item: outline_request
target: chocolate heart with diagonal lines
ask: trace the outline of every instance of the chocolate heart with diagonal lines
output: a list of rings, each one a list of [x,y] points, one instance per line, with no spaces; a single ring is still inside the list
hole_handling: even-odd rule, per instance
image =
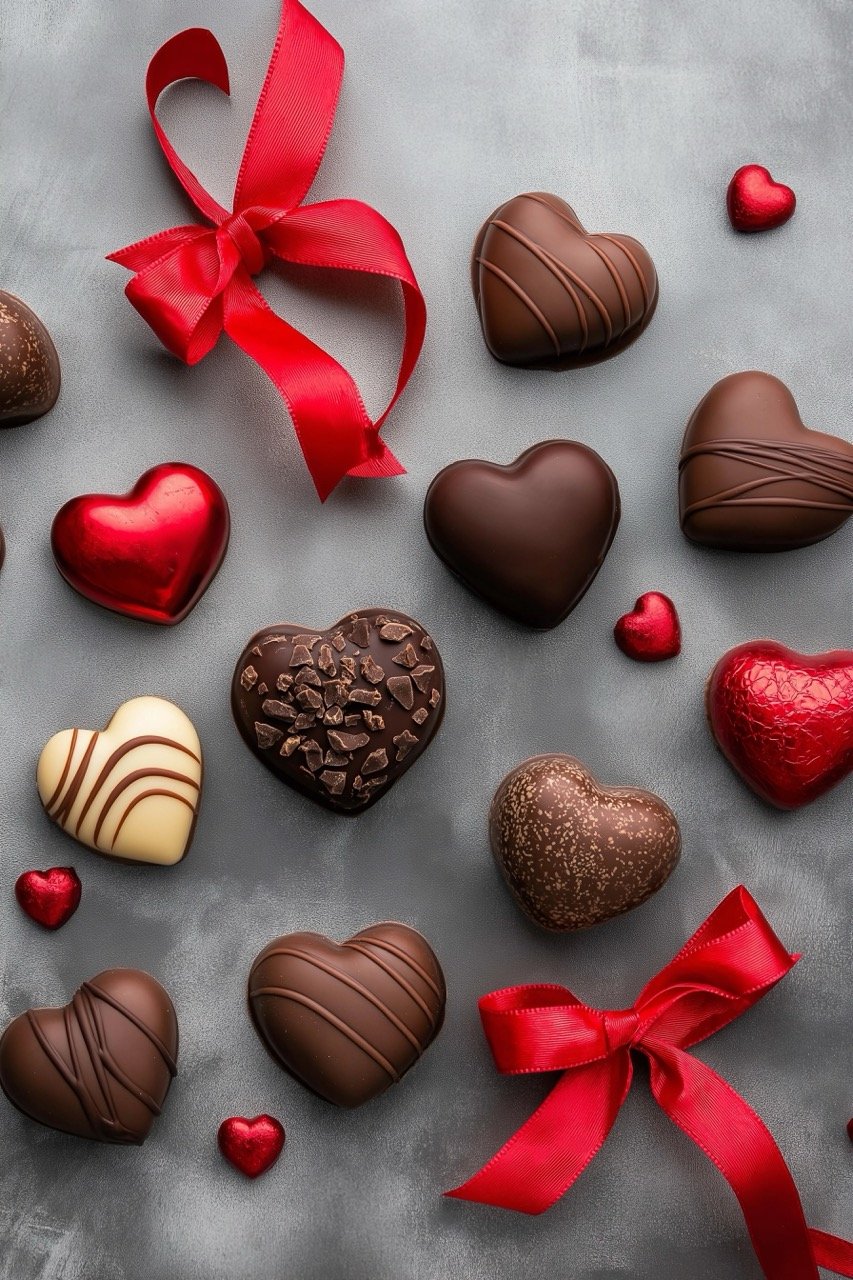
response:
[[[417,931],[403,924],[388,922],[369,927],[340,945],[317,933],[295,933],[275,939],[257,956],[250,973],[248,988],[250,1010],[257,1031],[278,1063],[321,1097],[341,1107],[356,1107],[385,1091],[416,1063],[438,1033],[443,1021],[446,991],[441,967],[429,944]]]
[[[536,192],[519,195],[499,207],[482,227],[475,244],[472,262],[473,288],[485,340],[491,354],[505,363],[527,367],[568,368],[594,363],[618,353],[637,338],[650,322],[658,300],[658,279],[650,256],[638,241],[625,235],[587,233],[569,205],[554,195]]]

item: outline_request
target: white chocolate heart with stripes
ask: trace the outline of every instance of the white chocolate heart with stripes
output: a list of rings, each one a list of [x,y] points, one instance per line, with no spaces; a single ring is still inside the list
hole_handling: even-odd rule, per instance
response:
[[[201,745],[195,728],[184,712],[173,703],[155,696],[140,696],[122,704],[102,731],[72,728],[55,734],[45,746],[38,761],[37,782],[40,799],[49,817],[76,840],[111,858],[170,866],[182,860],[191,842],[199,806],[203,772]]]

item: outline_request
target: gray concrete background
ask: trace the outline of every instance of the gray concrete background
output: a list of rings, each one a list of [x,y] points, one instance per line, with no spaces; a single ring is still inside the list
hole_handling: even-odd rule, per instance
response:
[[[679,534],[675,492],[678,445],[690,409],[717,377],[745,367],[768,369],[791,385],[807,423],[851,437],[853,12],[846,0],[586,0],[312,0],[349,55],[343,98],[315,196],[357,196],[377,205],[401,230],[431,310],[425,356],[385,434],[410,471],[398,482],[348,482],[320,508],[277,397],[260,371],[226,342],[192,371],[170,359],[122,296],[126,273],[102,260],[107,251],[188,217],[149,127],[142,94],[145,63],[162,40],[186,25],[213,27],[232,71],[232,100],[191,84],[170,93],[161,113],[180,151],[226,203],[278,21],[276,0],[3,1],[0,16],[3,79],[0,285],[22,295],[50,325],[63,361],[63,396],[49,418],[0,437],[0,514],[9,549],[0,580],[2,767],[0,774],[2,1020],[30,1005],[65,1001],[79,981],[113,964],[149,968],[172,992],[181,1024],[180,1074],[163,1115],[143,1149],[104,1148],[48,1132],[1,1106],[0,1275],[6,1280],[501,1280],[531,1277],[745,1280],[758,1276],[735,1201],[716,1171],[653,1106],[642,1072],[609,1143],[566,1200],[538,1220],[441,1200],[440,1192],[472,1172],[539,1102],[547,1079],[502,1080],[491,1066],[475,1007],[477,995],[507,983],[555,979],[603,1006],[626,1004],[731,887],[745,881],[802,963],[773,995],[699,1051],[763,1114],[791,1164],[812,1224],[850,1234],[853,1170],[844,1125],[852,1112],[850,783],[799,814],[770,812],[738,782],[714,749],[703,720],[702,681],[729,645],[766,634],[808,652],[851,644],[853,524],[820,546],[776,557],[719,555],[690,546]],[[378,806],[354,821],[324,812],[275,781],[240,743],[227,706],[231,668],[248,634],[276,620],[326,624],[353,607],[377,604],[409,610],[436,635],[448,671],[448,718],[429,752]],[[430,938],[445,967],[450,994],[446,1029],[403,1085],[354,1114],[330,1109],[275,1069],[244,1014],[243,986],[252,956],[276,933],[308,927],[340,938],[385,917],[410,921]],[[428,549],[421,527],[422,494],[436,469],[461,456],[509,460],[532,442],[559,435],[596,446],[620,478],[624,517],[606,566],[577,612],[555,632],[533,636],[492,614],[455,583]],[[564,195],[590,228],[635,233],[651,250],[661,278],[661,306],[646,336],[612,363],[561,375],[506,370],[486,355],[469,295],[468,250],[479,223],[501,200],[530,187]],[[670,802],[683,824],[684,860],[664,891],[632,916],[577,937],[548,937],[522,921],[488,855],[484,816],[495,784],[523,756],[551,749],[579,754],[605,781],[642,783]],[[60,726],[100,726],[123,699],[146,691],[174,698],[196,722],[206,751],[207,783],[195,845],[186,862],[166,872],[113,865],[78,847],[44,819],[33,777],[40,746]],[[217,581],[181,627],[160,630],[107,614],[73,594],[50,562],[49,521],[68,496],[94,490],[124,491],[145,468],[174,456],[204,466],[226,490],[234,517],[231,549]],[[397,339],[393,294],[330,278],[266,276],[266,296],[348,364],[376,408],[391,383]],[[671,593],[682,613],[684,654],[648,670],[623,658],[609,636],[614,619],[651,587]],[[736,166],[755,159],[796,189],[795,220],[771,235],[736,237],[724,217],[725,184]],[[283,1118],[289,1143],[276,1170],[252,1185],[219,1159],[214,1134],[222,1116],[263,1110]],[[81,910],[57,936],[41,932],[18,912],[11,889],[20,870],[72,862],[85,882]]]

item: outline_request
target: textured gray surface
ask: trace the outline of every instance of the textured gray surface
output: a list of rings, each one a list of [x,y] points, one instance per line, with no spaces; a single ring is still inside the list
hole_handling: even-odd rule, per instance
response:
[[[33,1003],[62,1002],[81,979],[111,964],[147,967],[173,992],[182,1030],[180,1077],[144,1149],[103,1148],[54,1134],[1,1107],[0,1275],[6,1280],[457,1280],[514,1280],[517,1276],[757,1278],[735,1201],[717,1174],[648,1100],[643,1073],[606,1148],[563,1203],[538,1220],[440,1200],[439,1192],[472,1171],[544,1096],[545,1079],[503,1080],[492,1069],[475,1009],[477,995],[509,982],[559,980],[602,1005],[626,1004],[730,887],[744,880],[803,962],[773,995],[700,1051],[768,1120],[792,1166],[813,1224],[852,1231],[850,1147],[850,828],[852,783],[798,814],[770,812],[738,783],[714,749],[702,718],[702,682],[717,656],[737,641],[768,634],[809,652],[851,643],[851,526],[823,545],[774,558],[725,556],[690,547],[679,534],[675,504],[677,446],[690,408],[718,376],[748,366],[767,369],[791,384],[807,423],[850,435],[853,393],[850,253],[853,14],[845,0],[587,0],[314,0],[313,9],[346,47],[349,67],[337,125],[314,192],[375,202],[401,229],[431,310],[425,357],[386,435],[410,471],[400,482],[350,482],[320,508],[271,385],[240,353],[224,344],[193,371],[172,362],[122,296],[124,272],[102,261],[106,251],[187,217],[148,126],[141,89],[147,56],[181,26],[211,25],[230,59],[233,99],[185,85],[162,108],[177,145],[226,202],[277,23],[276,0],[149,0],[111,5],[98,0],[4,0],[0,14],[3,79],[0,285],[21,294],[48,322],[63,358],[64,392],[50,417],[0,438],[0,514],[10,547],[1,578],[3,751],[0,792],[2,1019]],[[424,620],[439,640],[449,678],[448,718],[429,752],[379,806],[354,821],[323,812],[276,783],[241,744],[228,713],[228,678],[244,640],[257,626],[284,619],[320,624],[368,603],[397,606]],[[339,937],[389,916],[422,928],[444,962],[451,996],[445,1031],[404,1085],[357,1113],[338,1113],[277,1072],[243,1011],[243,985],[251,957],[276,932],[311,927]],[[557,435],[592,443],[618,472],[625,514],[613,550],[587,599],[558,631],[534,637],[491,614],[448,577],[421,535],[421,497],[436,469],[461,455],[508,460],[533,441]],[[479,222],[504,198],[532,186],[566,196],[590,228],[633,232],[650,248],[662,279],[659,312],[643,340],[609,364],[562,376],[505,370],[486,355],[468,291],[467,254]],[[545,937],[523,921],[497,877],[485,840],[485,808],[501,775],[526,754],[560,748],[580,755],[604,780],[638,782],[662,794],[681,817],[684,860],[664,891],[632,916],[576,938]],[[76,847],[43,818],[33,782],[38,750],[58,727],[101,724],[122,699],[146,691],[174,697],[197,723],[208,761],[207,787],[192,855],[172,871],[122,868]],[[233,543],[218,580],[177,630],[152,629],[105,613],[71,593],[52,567],[47,534],[56,508],[76,492],[125,489],[145,468],[175,455],[206,467],[226,490],[233,511]],[[345,360],[377,407],[391,379],[395,311],[386,293],[342,292],[340,280],[278,282],[266,274],[266,295]],[[750,159],[765,163],[801,197],[794,221],[768,236],[740,239],[727,227],[723,197],[730,172]],[[673,595],[686,632],[683,656],[656,669],[632,665],[611,642],[612,621],[650,587]],[[284,1159],[257,1185],[244,1181],[217,1156],[214,1137],[221,1116],[275,1111],[290,1133]],[[63,932],[46,936],[16,911],[11,884],[23,868],[71,862],[84,878],[83,906]]]

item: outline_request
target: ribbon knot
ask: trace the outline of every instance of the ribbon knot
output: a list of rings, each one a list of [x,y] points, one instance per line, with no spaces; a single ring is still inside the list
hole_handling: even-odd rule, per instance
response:
[[[498,1070],[511,1074],[552,1071],[563,1073],[539,1108],[477,1174],[446,1195],[533,1214],[541,1213],[564,1194],[597,1153],[606,1138],[631,1087],[631,1048],[648,1058],[651,1092],[662,1109],[716,1164],[739,1200],[757,1257],[768,1280],[818,1280],[818,1264],[853,1278],[853,1244],[807,1227],[795,1183],[776,1144],[761,1120],[722,1078],[686,1050],[723,1028],[763,997],[799,960],[782,945],[749,893],[742,886],[729,894],[669,964],[644,987],[632,1008],[609,1011],[592,1010],[564,987],[553,985],[518,986],[493,992],[478,1001],[484,1028]]]
[[[282,0],[280,27],[245,148],[235,188],[232,214],[213,199],[173,148],[157,118],[155,105],[164,89],[182,78],[197,78],[229,93],[228,66],[212,32],[196,27],[173,36],[153,56],[146,75],[146,94],[151,121],[166,160],[205,223],[169,228],[108,256],[134,272],[125,294],[168,349],[187,364],[197,363],[211,350],[223,332],[262,367],[273,382],[289,412],[308,468],[322,500],[345,475],[383,477],[405,471],[378,433],[409,379],[422,349],[426,318],[423,298],[398,233],[374,208],[350,198],[303,205],[321,162],[332,126],[343,72],[343,50],[297,0]],[[374,274],[398,282],[404,302],[404,338],[396,384],[388,405],[374,421],[368,414],[352,377],[327,352],[272,311],[252,281],[272,259],[297,265]]]

